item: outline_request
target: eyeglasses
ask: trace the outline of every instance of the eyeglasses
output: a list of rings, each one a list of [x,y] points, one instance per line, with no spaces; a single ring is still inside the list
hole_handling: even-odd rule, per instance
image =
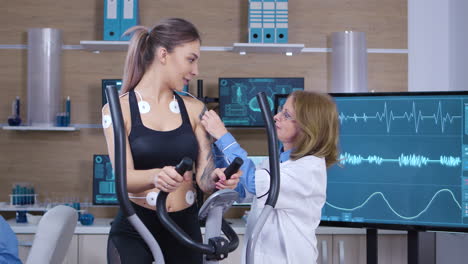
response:
[[[296,120],[291,116],[292,115],[285,110],[287,109],[284,109],[284,106],[279,106],[278,109],[278,114],[280,114],[280,116],[279,117],[284,120],[288,120],[292,121]]]

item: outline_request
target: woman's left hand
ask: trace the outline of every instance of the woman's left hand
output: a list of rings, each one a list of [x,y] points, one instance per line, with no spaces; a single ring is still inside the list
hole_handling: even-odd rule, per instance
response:
[[[228,132],[224,124],[216,112],[212,110],[210,110],[205,112],[201,119],[201,123],[204,127],[207,132],[214,138],[217,140],[223,136],[224,134],[228,133]]]
[[[232,189],[236,188],[238,183],[239,183],[240,176],[242,175],[242,171],[240,170],[236,173],[231,175],[230,179],[226,181],[226,176],[224,173],[225,168],[219,169],[221,168],[218,168],[214,170],[212,174],[212,178],[215,183],[215,188],[218,189]]]

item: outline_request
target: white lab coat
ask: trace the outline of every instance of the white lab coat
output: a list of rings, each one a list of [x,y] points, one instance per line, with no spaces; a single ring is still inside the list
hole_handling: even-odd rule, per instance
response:
[[[260,234],[254,251],[255,259],[255,264],[303,264],[316,263],[318,255],[315,231],[319,224],[321,217],[321,211],[326,199],[326,164],[324,159],[313,156],[306,156],[295,161],[289,160],[280,164],[280,187],[279,196],[275,208],[266,221]],[[260,198],[254,199],[251,211],[248,218],[246,233],[246,239],[250,235],[254,225],[265,204],[268,194]],[[257,198],[269,191],[270,176],[265,169],[256,169],[255,179]],[[268,159],[261,166],[269,170]]]

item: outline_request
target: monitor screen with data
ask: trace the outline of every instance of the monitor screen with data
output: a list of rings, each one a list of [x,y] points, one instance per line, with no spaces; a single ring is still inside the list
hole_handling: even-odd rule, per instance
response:
[[[304,90],[304,78],[219,78],[219,113],[222,120],[227,127],[260,127],[264,126],[262,114],[256,96],[260,91],[265,93],[272,112],[275,112],[274,106],[275,102],[275,95],[287,95],[296,90]]]
[[[112,168],[111,162],[108,155],[94,155],[93,158],[93,205],[118,205],[118,200],[116,190],[115,175]]]
[[[332,94],[338,107],[340,128],[340,166],[333,166],[328,171],[327,200],[322,212],[322,225],[378,227],[393,229],[407,229],[468,231],[468,92],[426,92],[424,93],[377,93],[355,94]]]
[[[102,106],[103,106],[107,103],[107,99],[106,92],[105,88],[109,85],[115,86],[117,89],[117,91],[120,91],[122,86],[122,80],[120,79],[103,79],[101,80],[102,98]]]

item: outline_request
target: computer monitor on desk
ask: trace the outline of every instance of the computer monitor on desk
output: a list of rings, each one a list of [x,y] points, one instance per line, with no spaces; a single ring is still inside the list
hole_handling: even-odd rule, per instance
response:
[[[106,87],[110,85],[116,87],[118,92],[120,92],[122,85],[122,79],[103,79],[101,80],[102,98],[102,106],[104,106],[107,102]]]
[[[109,156],[107,155],[94,155],[93,158],[93,205],[110,206],[118,206],[118,200],[116,192],[115,175],[113,171]]]
[[[276,112],[274,108],[275,96],[280,95],[287,95],[295,91],[304,89],[304,78],[223,78],[219,78],[219,113],[222,120],[227,127],[263,127],[264,123],[260,107],[255,96],[260,92],[264,92],[270,105],[272,112]]]

